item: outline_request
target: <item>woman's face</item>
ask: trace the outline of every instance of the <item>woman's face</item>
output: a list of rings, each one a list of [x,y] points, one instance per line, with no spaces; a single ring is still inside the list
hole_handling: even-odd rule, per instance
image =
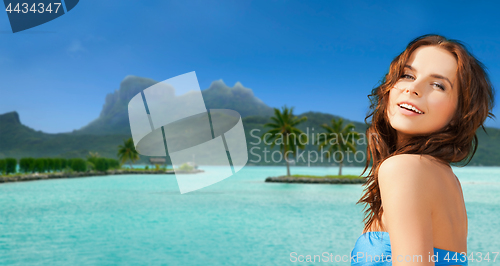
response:
[[[456,111],[458,105],[457,62],[453,55],[444,49],[433,46],[421,46],[414,51],[405,66],[403,75],[389,92],[389,103],[387,113],[391,125],[398,133],[398,138],[410,135],[428,134],[439,130],[443,128],[450,122]]]

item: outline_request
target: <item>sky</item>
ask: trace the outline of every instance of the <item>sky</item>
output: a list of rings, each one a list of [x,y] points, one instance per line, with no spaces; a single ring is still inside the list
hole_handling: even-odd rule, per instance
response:
[[[462,41],[467,47],[486,67],[498,95],[500,84],[500,50],[499,3],[494,1],[384,1],[165,1],[126,1],[95,0],[81,2],[65,15],[41,25],[18,33],[12,33],[6,11],[0,15],[0,114],[17,110],[22,124],[47,133],[69,132],[87,125],[99,116],[107,94],[115,92],[126,75],[135,75],[160,81],[192,71],[196,72],[201,89],[207,89],[213,81],[222,79],[229,87],[239,81],[270,107],[293,106],[296,114],[311,111],[335,114],[355,121],[363,121],[368,110],[368,95],[388,71],[389,63],[416,37],[431,33]],[[494,109],[497,120],[487,120],[486,125],[500,128],[500,107]]]

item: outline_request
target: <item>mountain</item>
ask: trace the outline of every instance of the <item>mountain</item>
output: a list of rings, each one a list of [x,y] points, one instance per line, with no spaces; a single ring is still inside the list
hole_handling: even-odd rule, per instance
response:
[[[79,135],[87,134],[96,135],[123,134],[131,135],[128,114],[128,103],[133,97],[145,89],[159,82],[151,79],[129,75],[120,84],[120,88],[106,96],[104,105],[99,117],[87,125],[78,130],[71,132]],[[207,109],[231,109],[239,112],[242,117],[251,115],[270,116],[274,110],[259,99],[255,97],[252,90],[243,86],[239,81],[232,88],[227,86],[222,80],[213,81],[208,89],[202,91],[203,98]]]
[[[44,157],[85,158],[89,153],[89,151],[97,151],[103,156],[115,159],[117,151],[117,146],[123,143],[123,139],[129,138],[130,135],[125,134],[94,136],[96,135],[81,135],[66,133],[50,134],[38,131],[21,124],[19,116],[17,112],[11,112],[0,115],[0,158],[11,157],[17,158],[28,157]]]
[[[98,135],[66,133],[50,134],[35,130],[21,124],[18,112],[11,112],[0,115],[0,158],[13,157],[18,159],[24,157],[52,157],[75,158],[85,158],[90,152],[97,152],[102,156],[110,158],[116,158],[117,146],[123,144],[124,139],[130,138],[131,134]],[[263,126],[270,121],[268,116],[248,116],[243,118],[243,124],[246,136],[249,153],[249,165],[278,165],[283,163],[272,162],[271,155],[277,148],[271,149],[257,139],[269,129]],[[500,155],[498,151],[500,147],[500,130],[495,128],[487,128],[487,134],[481,129],[477,131],[479,142],[478,149],[473,159],[469,165],[500,166]],[[332,118],[339,117],[329,114],[314,112],[307,112],[297,116],[307,116],[308,120],[298,127],[310,137],[314,133],[324,132],[320,126],[325,123],[329,124]],[[345,120],[345,123],[353,122],[358,132],[364,132],[367,126],[363,123]],[[323,158],[319,158],[313,165],[332,165]],[[310,151],[317,151],[317,146],[310,143],[306,147],[306,154]],[[138,163],[146,163],[149,157],[141,155]],[[359,145],[357,149],[364,152],[367,145]],[[363,163],[354,162],[348,165],[363,166]],[[298,165],[308,165],[304,162],[299,162]],[[264,156],[267,151],[267,163]]]
[[[118,134],[124,134],[129,135],[131,134],[128,116],[128,103],[136,94],[158,82],[151,79],[129,75],[124,78],[120,84],[119,89],[107,95],[101,112],[98,118],[91,122],[87,125],[78,130],[74,130],[73,133],[78,135],[87,134],[97,135]]]
[[[239,81],[231,88],[226,85],[222,80],[213,81],[208,89],[202,91],[203,98],[208,109],[229,109],[237,111],[243,117],[254,115],[261,116],[270,116],[274,114],[273,108],[269,107],[262,101],[256,97],[251,89],[244,87]]]
[[[115,159],[118,145],[123,144],[123,140],[131,137],[128,115],[128,103],[136,94],[157,82],[151,79],[133,76],[127,76],[121,83],[119,89],[107,95],[100,116],[83,128],[69,133],[50,134],[35,130],[22,124],[18,112],[11,112],[0,115],[0,158],[13,157],[18,159],[24,157],[48,157],[85,158],[90,151],[97,152],[102,156]],[[244,87],[238,82],[232,88],[227,86],[222,80],[212,82],[208,89],[202,91],[207,109],[213,109],[220,108],[236,110],[242,115],[249,153],[249,164],[260,165],[268,165],[283,164],[273,162],[269,156],[278,148],[271,149],[262,142],[258,143],[259,137],[269,129],[263,126],[270,121],[269,116],[273,114],[273,109],[254,96],[252,90]],[[487,134],[480,128],[477,133],[479,144],[476,154],[469,165],[500,166],[500,129],[492,128],[486,128]],[[323,132],[321,125],[325,123],[329,125],[332,118],[339,119],[335,115],[316,112],[306,112],[297,116],[305,116],[309,119],[297,127],[309,135]],[[353,123],[357,132],[365,132],[366,128],[365,123],[344,119],[344,124]],[[306,146],[306,153],[318,150],[317,146],[310,143]],[[332,165],[327,162],[321,162],[322,158],[318,158],[317,162],[311,165]],[[139,163],[146,163],[149,157],[141,155]],[[357,147],[358,151],[366,151],[366,145],[362,144]],[[351,165],[363,166],[363,163],[352,163]],[[308,165],[299,161],[298,165]],[[268,161],[263,160],[267,154]],[[261,160],[256,162],[260,155]]]

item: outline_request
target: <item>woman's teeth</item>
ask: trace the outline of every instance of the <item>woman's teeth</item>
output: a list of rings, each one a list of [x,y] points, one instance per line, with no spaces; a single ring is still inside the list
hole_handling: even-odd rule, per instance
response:
[[[421,114],[423,114],[423,112],[422,112],[413,106],[405,103],[400,104],[399,106],[404,108],[415,112]]]

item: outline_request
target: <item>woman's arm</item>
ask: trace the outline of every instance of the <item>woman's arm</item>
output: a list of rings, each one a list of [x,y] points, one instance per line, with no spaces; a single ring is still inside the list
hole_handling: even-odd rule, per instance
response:
[[[432,211],[432,197],[434,190],[432,183],[432,170],[420,155],[403,154],[394,156],[387,159],[382,163],[379,169],[378,177],[386,229],[389,232],[392,252],[392,261],[393,265],[435,265],[429,259],[433,254]]]

